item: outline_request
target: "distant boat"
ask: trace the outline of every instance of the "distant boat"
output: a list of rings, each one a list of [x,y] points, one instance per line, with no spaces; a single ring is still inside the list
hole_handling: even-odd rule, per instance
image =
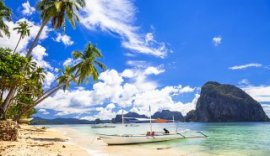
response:
[[[139,125],[137,124],[125,124],[125,127],[139,127]]]
[[[167,134],[159,133],[161,134],[149,135],[113,135],[99,134],[99,136],[103,141],[109,145],[126,145],[133,144],[150,143],[167,141],[184,138],[184,137],[178,134]]]
[[[171,122],[169,120],[157,118],[158,119],[153,120],[154,123],[166,123]]]
[[[93,126],[90,127],[96,129],[99,128],[115,128],[117,126],[107,125],[95,125]]]
[[[128,117],[124,117],[123,110],[122,111],[122,125],[124,125],[125,124],[125,127],[139,127],[139,125],[135,124],[126,124],[125,123],[125,118],[130,118]]]

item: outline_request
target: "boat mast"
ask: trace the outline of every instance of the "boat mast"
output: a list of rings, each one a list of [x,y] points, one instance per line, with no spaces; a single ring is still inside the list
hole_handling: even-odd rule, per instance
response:
[[[149,104],[149,108],[150,118],[150,131],[152,134],[152,124],[151,111],[151,106]]]
[[[123,108],[122,111],[122,125],[124,125],[124,119]]]
[[[174,115],[173,116],[173,123],[175,126],[175,131],[177,134],[177,127],[175,122]]]

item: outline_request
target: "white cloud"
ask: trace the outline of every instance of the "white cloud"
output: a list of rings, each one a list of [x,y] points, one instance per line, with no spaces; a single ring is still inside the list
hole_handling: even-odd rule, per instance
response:
[[[39,113],[46,115],[50,113],[45,109],[39,109],[38,112],[41,112]]]
[[[99,112],[95,115],[89,116],[85,116],[80,119],[93,120],[94,120],[98,118],[102,120],[109,120],[115,117],[117,113],[112,110],[116,107],[115,104],[111,103],[109,104],[105,107],[100,107],[96,108],[96,112],[97,111]]]
[[[140,60],[129,60],[125,63],[128,65],[132,67],[142,68],[146,68],[147,66],[151,66],[150,65],[148,62]]]
[[[262,64],[256,63],[248,63],[250,64],[239,65],[233,66],[228,68],[231,70],[240,70],[252,67],[262,67]]]
[[[270,103],[270,86],[265,86],[261,85],[263,86],[247,86],[242,88],[243,90],[253,97],[253,98],[261,103],[265,103],[266,102]]]
[[[222,37],[220,36],[216,36],[212,38],[212,43],[213,41],[214,46],[219,46],[220,45],[222,41]]]
[[[67,91],[60,90],[54,95],[48,98],[43,102],[39,105],[38,104],[37,108],[42,109],[49,109],[57,111],[58,112],[57,116],[58,115],[77,114],[86,113],[94,109],[90,108],[86,108],[93,105],[92,100],[92,91],[86,90],[83,88],[79,88],[77,89],[72,91],[66,90]]]
[[[57,37],[55,39],[56,42],[62,42],[64,45],[69,46],[73,45],[74,43],[75,42],[71,40],[71,37],[65,34],[63,34],[57,33]]]
[[[25,21],[31,26],[32,26],[30,32],[30,36],[23,39],[21,41],[17,49],[18,52],[25,52],[27,46],[30,42],[36,35],[37,34],[40,27],[40,26],[36,24],[32,21],[30,21],[24,18],[22,18],[15,22],[15,23],[11,21],[7,21],[6,23],[9,27],[10,30],[13,30],[14,27],[16,27],[18,22]],[[20,35],[15,31],[10,31],[10,38],[9,38],[6,36],[0,38],[0,46],[3,47],[9,48],[13,50],[15,47],[17,42],[18,42]],[[51,31],[46,25],[44,28],[44,31],[41,33],[40,40],[43,40],[47,38],[48,37],[48,33]]]
[[[33,58],[33,59],[37,64],[37,66],[44,68],[46,72],[46,76],[44,82],[44,87],[45,89],[49,88],[54,81],[55,81],[56,77],[54,73],[49,71],[53,71],[54,68],[50,65],[50,63],[44,60],[44,57],[48,56],[47,52],[46,54],[46,49],[42,46],[41,45],[37,45],[33,50],[32,54]]]
[[[63,66],[68,66],[72,64],[73,60],[72,58],[69,58],[65,60],[63,64]]]
[[[135,13],[136,9],[131,0],[93,0],[91,1],[86,1],[86,6],[82,14],[80,15],[82,24],[87,28],[93,30],[99,28],[103,31],[109,32],[110,33],[119,35],[121,38],[123,47],[129,49],[133,52],[146,54],[155,56],[163,58],[167,55],[168,50],[164,42],[158,42],[154,39],[154,35],[152,33],[148,33],[144,34],[140,33],[139,27],[134,25]]]
[[[45,89],[49,88],[54,81],[55,81],[56,77],[54,73],[47,71],[46,74],[45,81],[44,79],[44,84],[43,84]]]
[[[149,42],[155,41],[154,38],[154,37],[153,33],[147,33],[145,36],[145,42],[147,43],[151,43]]]
[[[37,108],[48,109],[52,109],[58,112],[57,115],[79,114],[83,119],[93,119],[97,118],[106,119],[110,119],[116,115],[120,108],[129,109],[126,111],[135,111],[142,114],[148,114],[148,106],[151,105],[153,112],[163,109],[167,109],[176,111],[180,111],[184,114],[195,108],[195,102],[199,96],[195,96],[193,101],[185,104],[178,101],[173,100],[173,96],[181,96],[182,94],[193,93],[197,90],[188,86],[183,86],[179,85],[175,86],[171,86],[159,87],[156,81],[149,80],[148,76],[161,74],[165,70],[159,67],[148,67],[143,69],[127,69],[120,73],[115,70],[108,70],[102,73],[99,78],[100,81],[93,85],[93,90],[88,90],[84,88],[78,88],[74,90],[64,92],[63,90],[59,91],[54,95],[50,97],[40,104]],[[90,112],[97,112],[96,114],[90,115],[86,115]]]
[[[264,110],[268,117],[270,117],[270,104],[262,104],[262,106]]]
[[[46,51],[45,47],[41,46],[42,45],[38,45],[33,49],[32,54],[33,58],[36,63],[37,61],[37,65],[40,67],[47,69],[53,70],[53,67],[46,61],[44,59],[45,56],[49,56],[48,55],[46,52]]]
[[[28,0],[24,3],[22,3],[23,10],[22,11],[23,14],[28,16],[33,14],[35,12],[35,8],[31,6]]]
[[[237,83],[240,85],[249,85],[250,83],[248,79],[243,79]]]

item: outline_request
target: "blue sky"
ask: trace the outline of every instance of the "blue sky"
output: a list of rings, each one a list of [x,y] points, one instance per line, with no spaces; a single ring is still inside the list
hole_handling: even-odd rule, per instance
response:
[[[88,41],[94,44],[102,51],[104,56],[102,60],[106,65],[108,70],[101,74],[100,82],[94,85],[91,83],[78,87],[74,85],[68,92],[60,91],[38,106],[38,116],[50,118],[59,117],[72,117],[88,119],[101,118],[107,119],[112,117],[122,109],[126,110],[146,114],[150,103],[154,111],[165,109],[178,110],[184,114],[195,107],[196,101],[199,95],[200,87],[206,82],[210,80],[237,85],[247,92],[262,104],[266,112],[270,112],[270,84],[270,65],[269,61],[270,55],[270,2],[266,0],[221,0],[217,1],[207,0],[203,1],[197,0],[172,0],[168,1],[162,0],[150,0],[146,1],[140,0],[113,0],[109,2],[102,0],[87,0],[87,5],[81,14],[81,22],[77,24],[77,29],[72,29],[68,24],[65,34],[61,30],[55,31],[48,25],[45,32],[34,53],[34,57],[41,67],[45,67],[48,73],[44,88],[47,89],[55,85],[55,79],[59,74],[56,69],[63,68],[63,64],[72,63],[71,54],[73,50],[83,50]],[[23,53],[31,42],[40,25],[39,13],[35,8],[37,1],[30,0],[19,3],[14,1],[6,1],[7,5],[13,9],[13,21],[9,23],[10,27],[15,26],[17,21],[26,20],[33,25],[32,35],[24,40],[19,49]],[[19,34],[13,33],[10,39],[6,38],[0,39],[0,45],[13,48]]]

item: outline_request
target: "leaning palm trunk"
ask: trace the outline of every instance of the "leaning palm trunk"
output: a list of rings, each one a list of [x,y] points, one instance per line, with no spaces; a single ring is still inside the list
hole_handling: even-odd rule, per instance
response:
[[[9,92],[2,105],[1,106],[0,111],[1,109],[0,114],[0,119],[6,119],[6,113],[7,109],[10,105],[11,101],[14,96],[16,92],[16,87],[12,87]]]
[[[27,113],[37,105],[41,102],[47,98],[51,95],[58,91],[59,89],[63,88],[64,84],[61,84],[59,85],[45,93],[39,98],[31,105],[28,105],[30,106],[24,108],[20,113],[18,113],[14,120],[17,121],[25,114]]]
[[[59,89],[63,88],[64,84],[61,84],[57,86],[49,92],[45,94],[34,102],[34,106],[35,106],[47,98],[51,95],[58,91]]]
[[[16,53],[16,51],[20,42],[22,38],[22,35],[20,35],[20,37],[15,48],[13,53]]]
[[[44,28],[47,24],[49,20],[49,18],[45,20],[44,21],[41,26],[38,33],[35,38],[32,44],[27,53],[26,57],[29,58],[32,54],[32,52],[37,43]]]

